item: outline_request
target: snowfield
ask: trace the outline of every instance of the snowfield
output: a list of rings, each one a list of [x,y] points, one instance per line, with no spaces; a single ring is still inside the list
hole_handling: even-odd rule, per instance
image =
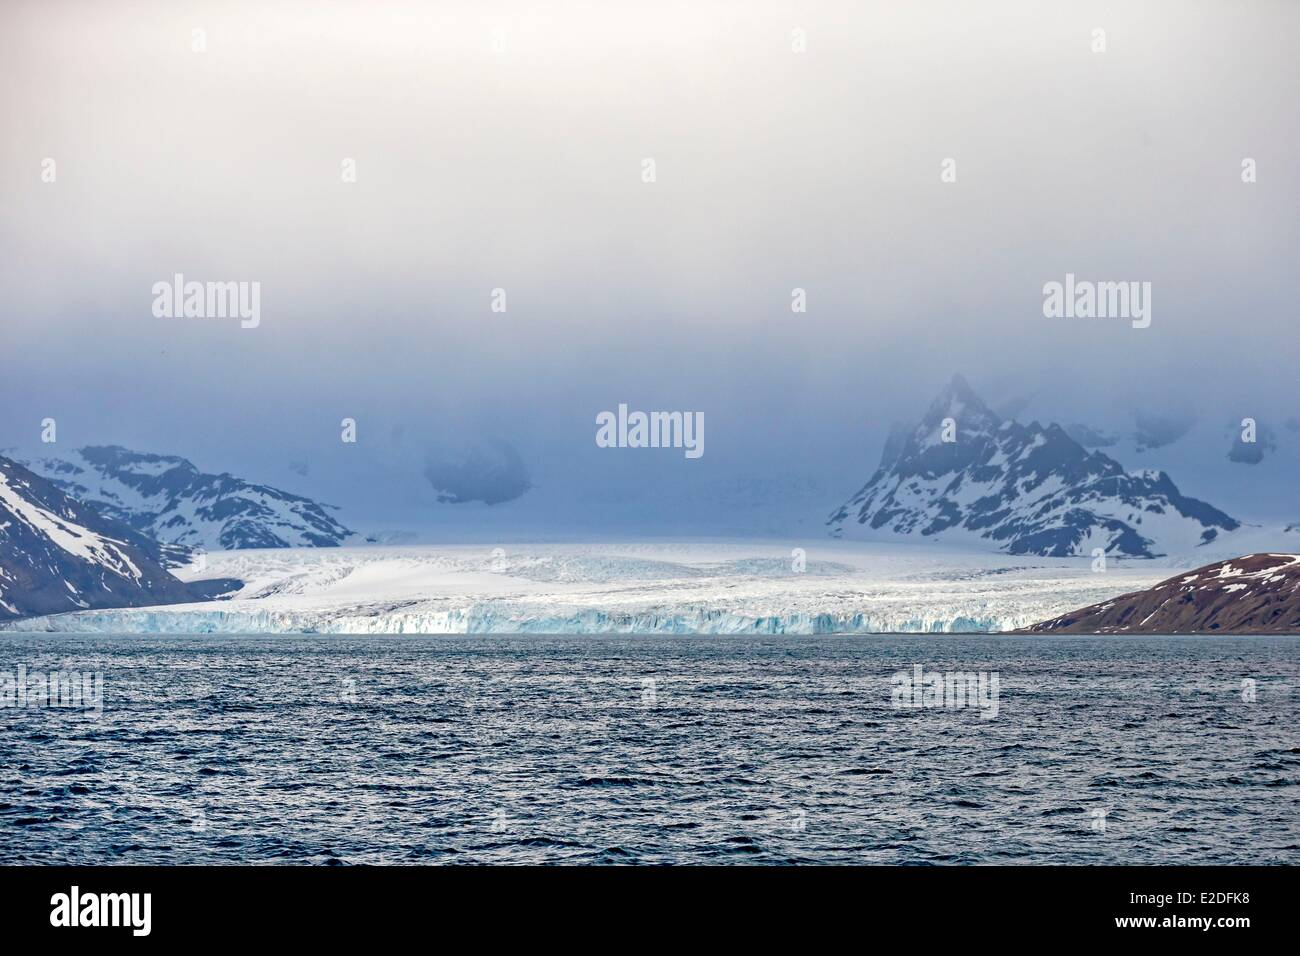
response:
[[[1090,558],[1042,558],[940,548],[932,543],[832,542],[807,544],[804,570],[796,571],[790,543],[663,543],[381,547],[231,551],[210,554],[202,571],[192,565],[177,572],[184,581],[231,576],[246,583],[227,601],[67,613],[12,623],[10,630],[129,633],[320,633],[365,634],[442,633],[793,634],[907,632],[982,632],[1014,629],[1157,583],[1170,575],[1171,563],[1145,560],[1111,561],[1105,572],[1093,572]]]

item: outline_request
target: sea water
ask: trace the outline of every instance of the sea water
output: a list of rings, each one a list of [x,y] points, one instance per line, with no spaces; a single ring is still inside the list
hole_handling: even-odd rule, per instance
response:
[[[6,863],[1250,863],[1300,862],[1300,638],[878,636],[862,637],[540,637],[152,636],[0,635],[0,858]],[[100,710],[3,693],[21,665],[25,674],[102,674]],[[902,674],[916,683],[954,673],[996,688],[996,706],[898,690]]]

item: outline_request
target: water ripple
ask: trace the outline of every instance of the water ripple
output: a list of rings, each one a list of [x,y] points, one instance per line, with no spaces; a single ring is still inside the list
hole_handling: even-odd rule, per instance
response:
[[[0,709],[0,841],[7,863],[295,863],[327,865],[394,863],[1296,863],[1300,639],[1240,639],[921,637],[624,638],[618,637],[150,637],[7,635],[0,637],[0,670],[101,669],[105,679],[104,713],[99,721],[62,711]],[[918,662],[928,670],[998,671],[1001,679],[1000,713],[986,721],[975,711],[893,709],[890,677]],[[1243,700],[1242,679],[1254,679],[1255,700]]]

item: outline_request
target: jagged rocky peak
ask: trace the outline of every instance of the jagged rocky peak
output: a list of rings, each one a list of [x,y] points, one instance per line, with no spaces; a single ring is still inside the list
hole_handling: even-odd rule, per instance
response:
[[[1147,557],[1193,548],[1239,526],[1234,519],[1205,503],[1183,496],[1164,472],[1127,473],[1119,463],[1098,451],[1087,451],[1059,425],[1005,421],[990,409],[960,375],[953,377],[913,429],[892,432],[878,469],[860,490],[828,518],[833,536],[915,535],[925,538],[967,538],[1013,553],[1064,556],[1090,554],[1095,547],[1112,554]]]
[[[992,432],[1002,423],[1002,419],[979,398],[962,375],[956,373],[932,403],[922,423],[939,425],[947,418],[952,418],[958,425],[975,432]]]

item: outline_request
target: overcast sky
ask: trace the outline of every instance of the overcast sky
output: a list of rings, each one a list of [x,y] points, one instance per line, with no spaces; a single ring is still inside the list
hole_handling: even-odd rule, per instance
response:
[[[62,445],[112,442],[189,456],[204,467],[284,482],[289,461],[311,462],[311,478],[336,496],[361,487],[368,466],[340,457],[339,419],[357,418],[364,460],[416,474],[428,450],[488,436],[509,440],[551,487],[568,481],[689,482],[706,475],[843,473],[846,493],[867,477],[891,420],[914,417],[957,370],[992,401],[1036,393],[1044,414],[1099,423],[1139,405],[1271,418],[1300,414],[1295,280],[1300,249],[1296,64],[1300,5],[1286,2],[1012,3],[607,3],[7,2],[0,7],[0,294],[3,311],[0,446],[31,444],[44,417],[57,417]],[[623,401],[635,408],[703,411],[708,423],[704,458],[600,456],[594,415]],[[1043,286],[1065,277],[1151,282],[1151,323],[1043,317]],[[151,287],[180,271],[187,279],[260,282],[261,321],[156,318]],[[807,313],[791,312],[793,288],[807,289]],[[492,289],[506,289],[507,312],[490,311]],[[1243,159],[1255,159],[1258,182],[1242,183]],[[956,182],[940,179],[946,158],[955,160]],[[343,182],[343,160],[355,160],[356,182]],[[654,159],[656,182],[643,182],[644,159]]]

